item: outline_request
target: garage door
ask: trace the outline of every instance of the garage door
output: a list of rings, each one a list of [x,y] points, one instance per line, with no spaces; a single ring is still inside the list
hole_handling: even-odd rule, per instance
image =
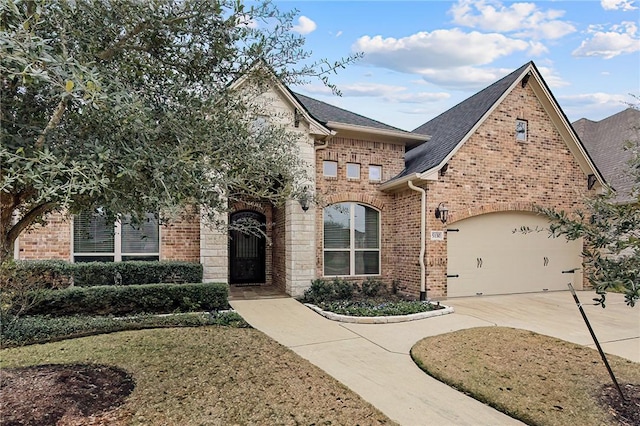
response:
[[[524,212],[501,212],[477,216],[449,225],[447,235],[448,259],[448,297],[568,290],[567,283],[571,282],[577,288],[582,288],[582,271],[567,272],[581,267],[581,241],[568,241],[564,238],[550,238],[547,230],[525,234],[513,231],[525,226],[535,229],[548,228],[548,222],[544,217]]]

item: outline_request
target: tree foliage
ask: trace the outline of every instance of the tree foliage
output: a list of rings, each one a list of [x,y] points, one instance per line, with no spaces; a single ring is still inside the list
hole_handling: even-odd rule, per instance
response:
[[[15,237],[50,213],[63,210],[71,213],[99,209],[111,220],[126,212],[140,221],[146,212],[158,212],[166,221],[191,206],[201,206],[212,220],[224,213],[231,201],[244,197],[266,199],[277,205],[295,193],[305,171],[297,155],[296,135],[279,125],[255,126],[256,119],[268,106],[254,101],[269,86],[271,75],[287,84],[318,78],[328,84],[327,76],[355,58],[308,63],[309,53],[303,49],[304,39],[291,31],[295,11],[284,13],[268,2],[245,8],[241,0],[160,0],[138,1],[86,0],[0,1],[0,117],[2,144],[0,152],[0,260],[10,257]],[[253,91],[234,91],[230,83],[251,70]]]
[[[628,171],[633,177],[635,184],[632,194],[632,202],[622,203],[615,200],[615,194],[611,191],[604,195],[599,195],[586,200],[586,210],[578,212],[574,215],[552,209],[539,209],[542,213],[548,216],[551,222],[550,231],[553,236],[564,236],[571,241],[582,237],[584,242],[583,255],[586,276],[594,287],[598,296],[594,301],[604,307],[607,292],[612,290],[624,292],[626,304],[633,307],[640,299],[640,124],[638,122],[637,137],[627,142],[625,148],[629,153]]]

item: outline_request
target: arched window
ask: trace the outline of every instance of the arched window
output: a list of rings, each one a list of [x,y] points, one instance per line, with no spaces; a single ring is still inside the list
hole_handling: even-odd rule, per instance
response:
[[[323,252],[324,276],[380,275],[380,212],[366,205],[350,202],[344,202],[329,206],[324,209]]]

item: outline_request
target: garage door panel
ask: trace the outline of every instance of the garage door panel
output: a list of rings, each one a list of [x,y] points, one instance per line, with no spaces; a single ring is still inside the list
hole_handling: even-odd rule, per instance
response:
[[[580,241],[567,242],[565,238],[548,238],[547,222],[544,217],[522,212],[502,212],[478,216],[464,220],[455,224],[458,232],[447,232],[448,256],[448,275],[458,275],[447,279],[449,297],[543,291],[566,290],[568,282],[581,283],[581,274],[578,280],[575,275],[562,274],[562,271],[581,267],[580,253],[582,245]],[[524,226],[541,231],[524,234],[518,230]]]

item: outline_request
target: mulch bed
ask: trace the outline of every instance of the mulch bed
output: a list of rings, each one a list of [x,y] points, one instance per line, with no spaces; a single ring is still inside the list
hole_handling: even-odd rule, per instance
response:
[[[2,400],[2,426],[27,425],[58,425],[121,424],[123,413],[113,413],[114,409],[120,406],[135,387],[134,379],[125,371],[112,366],[84,364],[51,364],[29,367],[3,369],[0,379],[0,400]]]
[[[601,404],[609,409],[612,415],[624,426],[635,426],[640,425],[640,384],[620,384],[623,393],[627,400],[625,402],[621,397],[617,389],[612,383],[603,387],[601,398]]]

